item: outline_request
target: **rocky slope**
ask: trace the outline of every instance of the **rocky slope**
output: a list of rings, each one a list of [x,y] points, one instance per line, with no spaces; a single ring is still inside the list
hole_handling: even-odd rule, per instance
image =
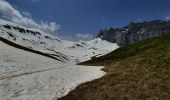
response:
[[[149,38],[162,35],[169,34],[170,34],[170,21],[169,21],[156,20],[152,21],[137,23],[131,23],[128,25],[122,28],[112,28],[99,31],[101,32],[96,36],[102,38],[104,40],[106,40],[110,42],[117,43],[119,44],[117,45],[123,46],[135,43],[138,41]]]

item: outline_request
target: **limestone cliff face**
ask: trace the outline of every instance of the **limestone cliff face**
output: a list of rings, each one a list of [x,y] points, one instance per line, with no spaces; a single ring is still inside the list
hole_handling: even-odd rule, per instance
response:
[[[122,28],[112,28],[99,31],[101,32],[96,36],[102,38],[104,40],[106,40],[110,42],[118,43],[118,45],[123,46],[135,43],[135,42],[145,39],[157,36],[168,34],[170,34],[170,21],[155,20],[153,21],[137,23],[133,23],[133,22],[126,26]]]

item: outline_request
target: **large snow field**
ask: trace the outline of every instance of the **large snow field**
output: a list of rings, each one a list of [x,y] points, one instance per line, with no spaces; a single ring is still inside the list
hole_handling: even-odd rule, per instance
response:
[[[60,62],[53,59],[49,58],[36,54],[18,49],[15,48],[7,45],[2,42],[0,42],[0,100],[53,100],[66,95],[67,94],[77,86],[81,84],[82,83],[96,79],[101,77],[106,73],[100,70],[104,67],[87,66],[73,65],[72,65],[65,63]]]

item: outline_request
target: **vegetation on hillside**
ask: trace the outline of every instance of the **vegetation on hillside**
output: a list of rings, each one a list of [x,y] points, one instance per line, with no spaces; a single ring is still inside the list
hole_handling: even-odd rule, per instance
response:
[[[81,85],[74,90],[68,95],[67,96],[60,99],[61,100],[170,100],[170,45],[170,37],[168,34],[167,36],[163,36],[149,39],[141,41],[135,44],[122,47],[112,52],[107,55],[83,63],[81,64],[88,65],[93,65],[106,66],[103,70],[107,72],[105,76],[100,79],[95,80]]]

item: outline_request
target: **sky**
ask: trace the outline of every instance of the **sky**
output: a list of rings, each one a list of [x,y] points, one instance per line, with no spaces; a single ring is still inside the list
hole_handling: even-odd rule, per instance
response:
[[[165,20],[166,19],[170,19],[170,0],[0,0],[0,2],[6,1],[11,7],[19,13],[20,14],[14,15],[18,17],[14,18],[9,14],[6,14],[3,7],[1,5],[0,8],[0,14],[2,18],[7,18],[13,21],[18,23],[22,23],[27,24],[28,22],[30,27],[33,24],[33,25],[41,29],[47,30],[54,33],[58,35],[69,39],[77,37],[78,38],[91,38],[95,37],[98,32],[102,29],[108,28],[111,27],[122,27],[126,25],[131,22],[137,22],[149,20],[161,19]],[[22,22],[19,21],[22,20]],[[4,4],[3,2],[2,5]]]

